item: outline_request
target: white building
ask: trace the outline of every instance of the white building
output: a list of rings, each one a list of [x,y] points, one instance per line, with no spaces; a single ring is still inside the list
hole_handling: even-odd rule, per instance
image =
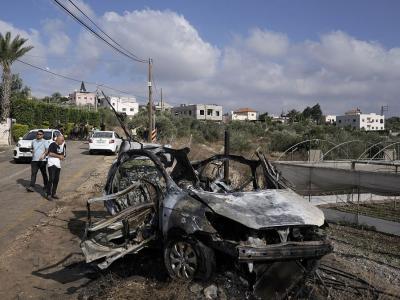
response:
[[[352,128],[369,131],[376,131],[385,129],[385,119],[383,115],[378,115],[374,113],[367,114],[363,114],[359,109],[357,109],[345,113],[345,115],[336,117],[336,125],[339,127],[346,127],[350,126]]]
[[[272,114],[271,117],[272,118],[272,122],[274,122],[283,124],[287,124],[289,122],[289,118],[288,117],[281,114],[282,115],[277,116]]]
[[[178,107],[173,107],[171,110],[172,114],[178,117],[189,117],[194,118],[200,120],[223,121],[222,106],[214,104],[191,104],[189,105],[183,104]]]
[[[154,105],[156,111],[172,111],[170,110],[174,107],[173,106],[169,104],[164,101],[156,103],[155,106]]]
[[[336,116],[334,115],[326,115],[325,117],[324,115],[324,120],[325,124],[335,124],[336,122]]]
[[[230,116],[230,120],[235,121],[235,120],[242,121],[246,120],[251,121],[256,121],[258,118],[258,112],[250,108],[241,108],[236,111],[231,111]]]
[[[138,113],[139,111],[139,105],[136,101],[136,97],[123,97],[111,96],[109,101],[116,111],[120,113],[124,113],[128,116],[131,117]],[[101,105],[105,107],[109,107],[109,105],[105,99],[103,99],[102,98]]]
[[[79,91],[75,91],[71,94],[69,95],[70,103],[79,106],[91,106],[95,107],[96,105],[97,98],[96,93],[88,92],[87,93],[84,83],[82,81],[81,86]]]

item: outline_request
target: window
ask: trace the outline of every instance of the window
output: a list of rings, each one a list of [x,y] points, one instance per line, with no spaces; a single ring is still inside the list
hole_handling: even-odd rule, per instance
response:
[[[207,109],[207,114],[208,116],[212,116],[212,114],[213,110],[211,109]]]
[[[134,108],[130,108],[130,111],[133,112],[134,112]]]
[[[204,110],[200,110],[200,115],[204,115]]]
[[[343,120],[339,120],[339,123],[343,122],[341,121]]]
[[[356,119],[353,119],[353,122],[356,122]]]
[[[374,129],[374,126],[372,126],[372,129]]]
[[[115,106],[115,103],[112,103],[112,106]]]
[[[87,100],[87,97],[85,95],[84,99]]]
[[[126,111],[126,108],[122,108],[122,111]]]
[[[78,95],[78,99],[81,99],[80,95],[79,97]]]
[[[188,114],[191,115],[192,111],[188,111]]]
[[[362,119],[362,122],[365,122],[365,119]]]
[[[216,111],[216,116],[220,116],[220,112],[218,111]]]
[[[383,119],[380,119],[380,123],[383,124]]]

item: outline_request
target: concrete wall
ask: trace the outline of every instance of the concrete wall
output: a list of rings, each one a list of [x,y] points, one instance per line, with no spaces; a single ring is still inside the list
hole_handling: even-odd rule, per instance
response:
[[[371,217],[367,216],[350,213],[338,211],[333,209],[321,208],[324,213],[325,217],[328,222],[344,222],[353,224],[364,225],[374,227],[377,231],[395,235],[400,236],[400,223],[385,220]]]
[[[9,141],[10,130],[11,126],[11,121],[10,117],[7,121],[8,122],[0,123],[0,144],[1,146],[8,145]]]
[[[320,167],[313,165],[302,165],[286,163],[275,163],[276,168],[283,173],[281,174],[295,186],[295,189],[299,194],[308,195],[309,192],[314,195],[330,193],[336,193],[341,192],[359,187],[362,192],[369,192],[377,194],[394,195],[400,195],[400,174],[354,170],[350,170],[326,167]]]

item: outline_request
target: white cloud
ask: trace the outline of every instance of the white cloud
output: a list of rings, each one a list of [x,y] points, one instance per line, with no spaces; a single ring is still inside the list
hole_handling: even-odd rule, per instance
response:
[[[122,15],[112,12],[107,12],[101,19],[101,24],[105,31],[111,35],[116,40],[121,42],[127,49],[131,49],[138,57],[146,59],[150,57],[153,59],[160,77],[166,80],[193,80],[210,77],[216,72],[216,66],[219,54],[219,50],[203,40],[199,35],[196,29],[182,16],[170,11],[158,11],[146,9],[140,11],[126,12]]]
[[[248,47],[253,50],[262,55],[273,56],[280,56],[286,54],[289,46],[289,41],[286,35],[279,33],[266,30],[262,30],[258,28],[250,30],[250,33],[245,42]]]
[[[70,44],[70,40],[69,36],[65,32],[65,24],[61,20],[57,19],[48,19],[43,22],[43,31],[48,37],[48,46],[47,50],[48,54],[51,54],[61,56],[68,53],[68,48]]]

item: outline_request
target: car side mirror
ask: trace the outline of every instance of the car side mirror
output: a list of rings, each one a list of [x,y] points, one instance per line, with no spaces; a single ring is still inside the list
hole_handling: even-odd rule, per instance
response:
[[[20,137],[19,136],[19,140],[22,140],[24,138]]]

